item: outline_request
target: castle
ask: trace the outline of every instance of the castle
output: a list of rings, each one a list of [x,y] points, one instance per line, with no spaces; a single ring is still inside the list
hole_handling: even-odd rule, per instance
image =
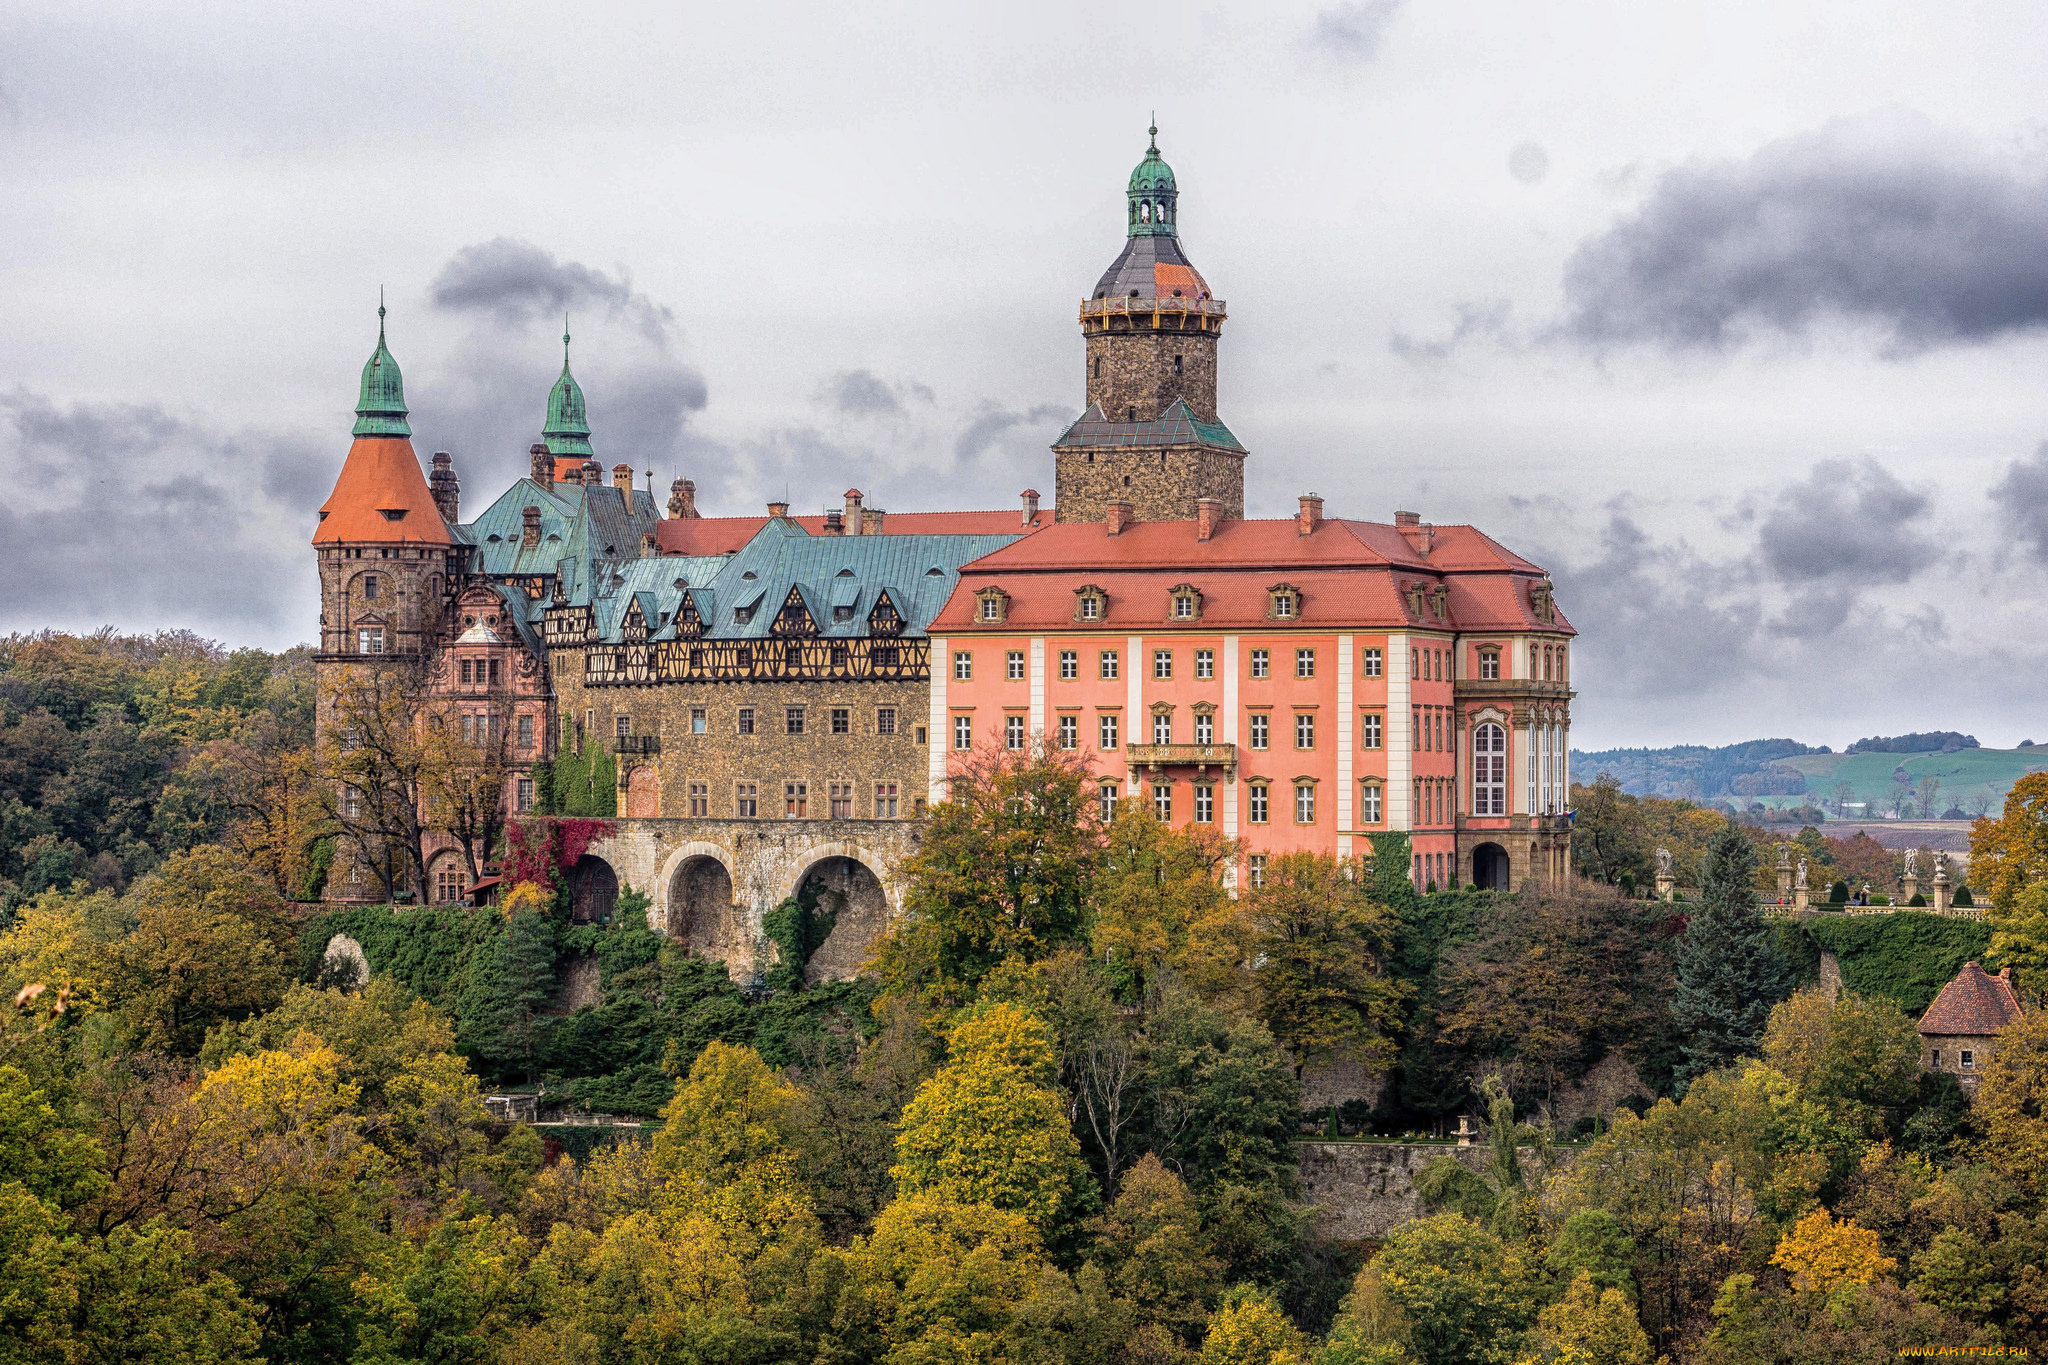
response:
[[[501,753],[502,806],[614,813],[614,829],[573,871],[578,915],[604,917],[621,883],[651,896],[650,924],[745,974],[765,964],[762,915],[804,886],[835,898],[836,928],[808,968],[815,977],[850,973],[894,909],[890,876],[957,764],[976,751],[1054,748],[1085,761],[1104,815],[1135,799],[1165,822],[1210,824],[1243,846],[1231,885],[1257,885],[1270,856],[1300,849],[1363,857],[1373,834],[1408,833],[1415,885],[1510,887],[1567,875],[1571,629],[1543,571],[1470,526],[1434,526],[1403,510],[1386,523],[1331,517],[1310,493],[1290,520],[1244,519],[1243,447],[1217,410],[1218,347],[1227,312],[1181,248],[1177,185],[1155,134],[1127,186],[1126,243],[1079,310],[1087,407],[1054,444],[1054,504],[1026,488],[1013,510],[885,513],[856,488],[823,515],[699,516],[692,482],[677,479],[664,509],[621,462],[605,472],[567,352],[527,474],[466,523],[451,458],[437,452],[428,475],[412,449],[401,379],[382,332],[363,374],[353,443],[313,540],[320,561],[322,698],[369,670],[405,668],[468,741]],[[421,858],[426,895],[451,902],[475,894],[487,852],[430,834]],[[385,895],[357,857],[330,894]]]

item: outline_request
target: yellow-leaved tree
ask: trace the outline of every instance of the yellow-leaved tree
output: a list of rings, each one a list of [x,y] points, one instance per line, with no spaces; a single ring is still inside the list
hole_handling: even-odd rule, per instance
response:
[[[1200,1365],[1304,1365],[1308,1358],[1308,1342],[1269,1293],[1243,1286],[1227,1295],[1212,1315],[1199,1356]]]
[[[2034,772],[2020,778],[2010,789],[2000,817],[1995,820],[1983,816],[1974,823],[1969,868],[1973,887],[1988,893],[1996,910],[2007,911],[2025,888],[2048,881],[2048,772]]]
[[[1872,1284],[1886,1275],[1897,1265],[1894,1259],[1883,1254],[1881,1235],[1845,1219],[1838,1222],[1822,1207],[1801,1218],[1780,1240],[1770,1260],[1788,1272],[1795,1288],[1827,1297],[1842,1288]]]
[[[1562,1300],[1543,1309],[1538,1317],[1536,1336],[1539,1352],[1522,1357],[1516,1365],[1651,1365],[1658,1359],[1627,1295],[1617,1288],[1599,1288],[1588,1271],[1579,1271]]]

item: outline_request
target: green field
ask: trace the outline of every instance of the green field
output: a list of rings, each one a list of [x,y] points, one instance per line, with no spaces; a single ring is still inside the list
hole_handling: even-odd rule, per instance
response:
[[[1926,774],[1938,778],[1942,784],[1938,802],[1944,811],[1955,804],[1974,815],[1977,798],[1988,799],[1990,813],[1996,815],[2011,784],[2029,772],[2048,769],[2048,744],[2028,749],[2002,750],[1984,748],[1909,755],[1876,753],[1807,755],[1776,760],[1774,766],[1797,770],[1806,776],[1808,789],[1804,796],[1770,796],[1755,798],[1773,806],[1795,806],[1809,802],[1823,806],[1833,815],[1836,785],[1846,781],[1855,790],[1849,800],[1871,803],[1871,817],[1889,809],[1894,770],[1902,765],[1915,784]]]

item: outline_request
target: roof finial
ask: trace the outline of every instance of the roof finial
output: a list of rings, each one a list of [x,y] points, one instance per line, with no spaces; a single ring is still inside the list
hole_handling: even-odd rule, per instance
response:
[[[563,336],[565,373],[569,364],[569,345],[571,340],[569,326],[569,316],[565,311],[564,331]]]
[[[1151,140],[1148,149],[1148,154],[1158,155],[1156,140],[1158,129],[1156,125],[1156,109],[1151,116],[1151,125],[1147,131]]]
[[[380,283],[378,313],[380,329],[379,343],[381,347],[384,343],[384,320],[386,315],[384,286]]]

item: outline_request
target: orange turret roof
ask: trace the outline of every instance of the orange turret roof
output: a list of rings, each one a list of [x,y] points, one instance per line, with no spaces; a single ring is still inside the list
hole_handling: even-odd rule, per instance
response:
[[[432,498],[429,486],[409,440],[403,436],[369,435],[355,438],[331,495],[320,509],[320,522],[312,541],[316,545],[341,542],[452,544],[452,538]]]

